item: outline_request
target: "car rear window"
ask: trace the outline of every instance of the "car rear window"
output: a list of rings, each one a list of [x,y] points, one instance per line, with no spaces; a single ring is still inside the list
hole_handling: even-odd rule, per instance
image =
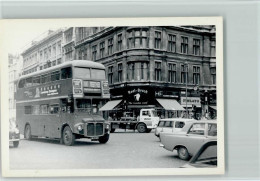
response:
[[[172,123],[174,122],[170,121],[166,121],[164,127],[172,127]]]
[[[217,136],[217,124],[208,124],[208,135],[211,136]]]

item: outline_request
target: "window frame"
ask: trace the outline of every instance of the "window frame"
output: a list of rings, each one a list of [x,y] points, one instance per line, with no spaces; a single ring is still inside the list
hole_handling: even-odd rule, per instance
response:
[[[184,54],[188,54],[188,50],[189,38],[185,36],[181,36],[181,53]]]

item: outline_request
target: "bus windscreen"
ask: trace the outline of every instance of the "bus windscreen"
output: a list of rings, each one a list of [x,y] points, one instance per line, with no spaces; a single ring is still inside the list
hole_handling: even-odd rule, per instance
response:
[[[91,79],[96,80],[101,79],[105,79],[105,70],[100,69],[96,69],[92,68],[93,69],[80,67],[75,67],[74,76],[74,78],[79,79]]]

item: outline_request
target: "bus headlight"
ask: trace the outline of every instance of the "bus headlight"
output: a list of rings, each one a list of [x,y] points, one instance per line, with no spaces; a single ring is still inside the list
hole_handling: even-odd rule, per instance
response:
[[[82,129],[82,125],[80,125],[77,127],[78,131],[82,131],[83,127]]]

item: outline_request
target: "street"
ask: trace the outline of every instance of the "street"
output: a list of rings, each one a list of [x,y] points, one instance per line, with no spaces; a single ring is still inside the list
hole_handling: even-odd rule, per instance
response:
[[[177,168],[185,164],[187,161],[180,160],[177,156],[177,151],[171,152],[159,147],[159,139],[155,136],[153,131],[150,133],[140,133],[129,130],[125,131],[120,129],[115,132],[110,134],[110,140],[105,144],[101,144],[97,142],[92,142],[87,139],[81,139],[76,141],[74,146],[69,146],[61,145],[58,140],[52,140],[41,138],[34,139],[30,141],[22,139],[21,140],[18,148],[14,148],[10,145],[10,169],[79,169],[89,169],[122,168]]]

